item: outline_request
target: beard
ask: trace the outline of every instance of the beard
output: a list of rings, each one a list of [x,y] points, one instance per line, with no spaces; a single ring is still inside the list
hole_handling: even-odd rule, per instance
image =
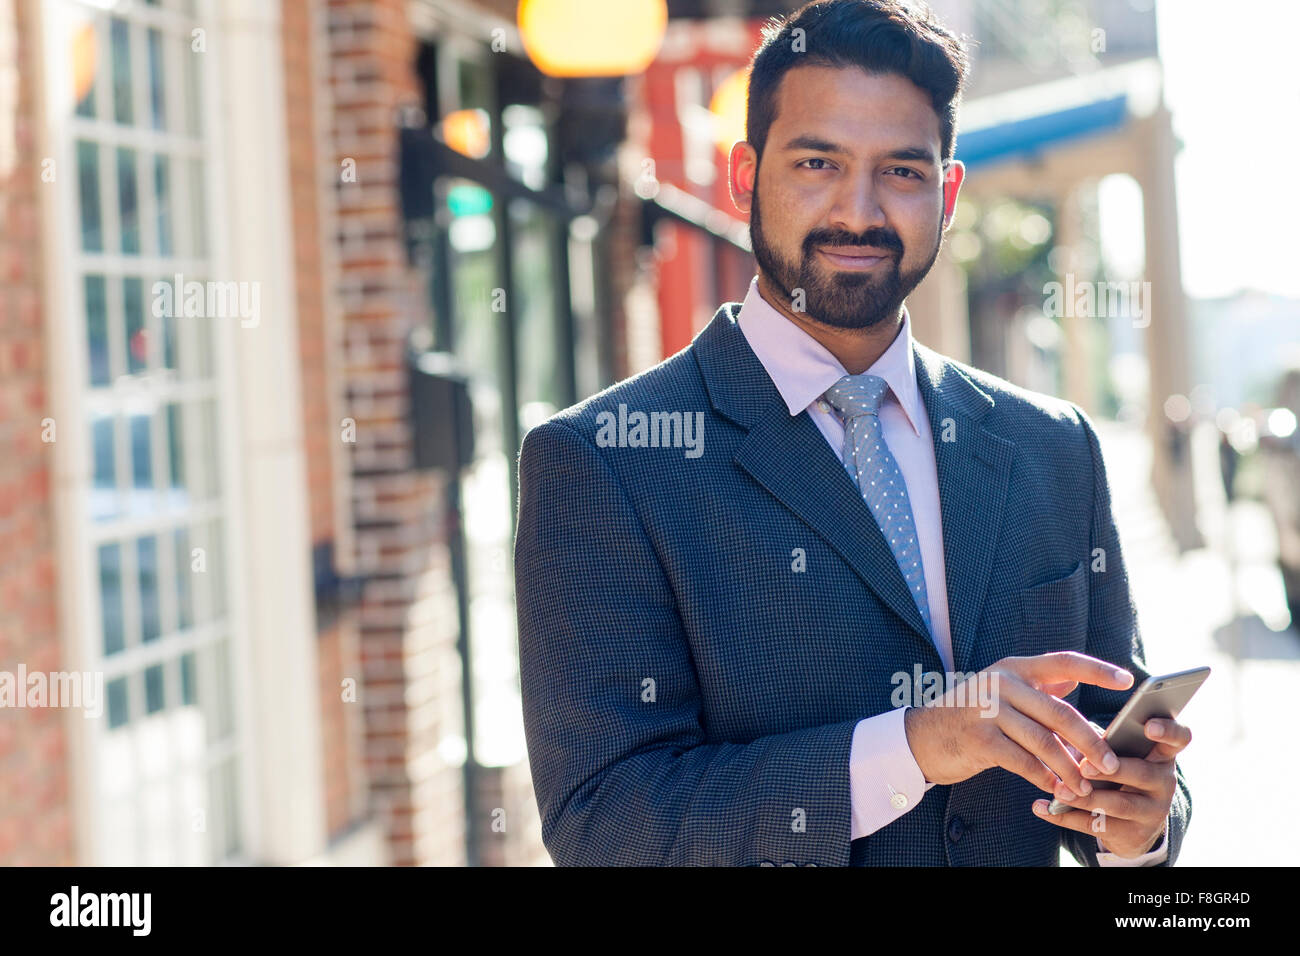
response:
[[[931,270],[943,240],[941,220],[934,245],[924,265],[908,272],[900,272],[905,247],[896,232],[888,228],[871,228],[859,236],[830,230],[812,230],[802,242],[802,258],[799,263],[784,259],[766,240],[762,228],[758,190],[754,190],[750,217],[750,236],[756,262],[793,308],[792,311],[800,311],[814,321],[840,329],[866,329],[897,316],[905,299]],[[819,260],[817,247],[873,246],[893,253],[892,259],[871,272],[836,270]],[[803,310],[793,310],[794,290],[803,290]]]

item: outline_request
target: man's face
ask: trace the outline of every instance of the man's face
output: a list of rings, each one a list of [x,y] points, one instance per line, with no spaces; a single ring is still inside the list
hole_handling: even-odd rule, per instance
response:
[[[732,191],[740,209],[749,204],[752,242],[758,265],[792,310],[826,325],[849,329],[867,328],[898,315],[904,299],[929,271],[937,255],[962,177],[961,164],[952,164],[947,191],[941,164],[939,120],[926,94],[904,77],[811,65],[793,68],[783,78],[776,96],[777,111],[755,174],[753,146],[738,142],[732,152]]]

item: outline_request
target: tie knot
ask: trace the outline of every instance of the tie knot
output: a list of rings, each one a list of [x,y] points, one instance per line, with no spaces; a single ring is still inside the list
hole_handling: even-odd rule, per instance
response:
[[[878,376],[863,373],[856,375],[846,375],[824,393],[826,400],[848,420],[866,414],[876,414],[882,399],[889,389],[888,381]]]

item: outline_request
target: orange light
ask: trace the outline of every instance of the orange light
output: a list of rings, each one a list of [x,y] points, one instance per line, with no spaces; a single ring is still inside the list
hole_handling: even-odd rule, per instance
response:
[[[477,159],[486,156],[490,150],[490,135],[489,118],[485,111],[478,109],[461,109],[448,114],[444,117],[441,124],[442,138],[448,147],[466,156]]]
[[[715,141],[724,154],[729,154],[734,142],[746,139],[746,118],[748,83],[748,67],[733,73],[716,89],[711,99],[709,109],[713,119]]]
[[[666,28],[668,14],[665,0],[521,0],[517,10],[517,20],[525,50],[536,67],[546,75],[568,77],[591,76],[618,76],[643,72],[658,53]]]
[[[96,37],[94,24],[90,22],[81,25],[74,36],[72,54],[74,75],[73,84],[75,101],[79,102],[85,98],[94,85],[97,63]]]

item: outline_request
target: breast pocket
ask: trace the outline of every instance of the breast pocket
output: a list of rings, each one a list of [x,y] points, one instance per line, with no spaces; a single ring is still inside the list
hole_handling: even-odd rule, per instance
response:
[[[1088,627],[1088,596],[1087,567],[1081,560],[1072,571],[1064,576],[1023,589],[1020,595],[1022,629],[1017,644],[1019,656],[1025,656],[1063,650],[1085,651]]]

